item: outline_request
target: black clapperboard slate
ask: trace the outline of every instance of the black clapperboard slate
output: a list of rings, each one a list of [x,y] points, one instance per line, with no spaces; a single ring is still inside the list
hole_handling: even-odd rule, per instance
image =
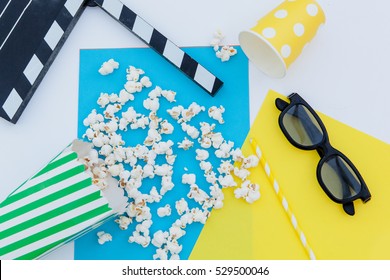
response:
[[[101,8],[123,25],[165,58],[212,96],[214,96],[223,84],[221,80],[216,77],[201,65],[125,5],[119,0],[0,0],[0,117],[13,123],[17,122],[35,91],[84,10],[88,6],[97,6]]]

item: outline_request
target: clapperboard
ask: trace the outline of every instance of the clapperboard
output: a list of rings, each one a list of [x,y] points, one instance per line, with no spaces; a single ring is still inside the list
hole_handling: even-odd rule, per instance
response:
[[[165,58],[212,96],[220,89],[224,83],[195,60],[119,0],[0,0],[0,116],[8,121],[16,123],[74,26],[84,10],[88,6],[99,6],[119,22]]]

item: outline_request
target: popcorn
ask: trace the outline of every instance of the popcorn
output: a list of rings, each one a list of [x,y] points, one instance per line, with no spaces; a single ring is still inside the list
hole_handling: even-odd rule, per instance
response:
[[[188,184],[190,185],[195,184],[196,180],[196,175],[194,174],[183,174],[182,177],[182,183],[184,184]]]
[[[180,238],[186,234],[186,231],[185,231],[180,227],[176,225],[173,225],[169,230],[169,235],[170,239],[175,240],[179,239]]]
[[[99,154],[104,156],[107,157],[113,150],[112,146],[108,144],[106,144],[102,146],[99,152]]]
[[[131,94],[138,92],[141,92],[143,87],[142,83],[134,81],[129,81],[125,83],[124,87],[127,92]]]
[[[176,92],[175,92],[171,90],[163,90],[161,93],[162,96],[166,98],[169,102],[175,102],[176,100],[175,101]]]
[[[172,108],[167,110],[168,113],[173,119],[178,120],[184,108],[180,105],[178,106],[172,107]]]
[[[203,224],[205,224],[210,214],[210,212],[206,210],[204,211],[198,208],[193,208],[192,210],[191,208],[192,220],[195,222],[199,222]]]
[[[202,148],[207,149],[211,147],[212,145],[212,143],[211,138],[207,137],[203,137],[200,139],[198,139],[198,141],[200,144]]]
[[[152,90],[150,91],[148,95],[149,97],[149,98],[153,99],[161,96],[162,92],[162,91],[161,87],[157,86]]]
[[[250,174],[250,173],[247,169],[243,168],[241,168],[235,167],[234,170],[234,175],[241,179],[243,181],[247,180],[246,179]]]
[[[230,151],[230,155],[231,155],[234,162],[242,162],[244,158],[244,157],[240,148],[235,148],[237,149],[233,149]]]
[[[214,35],[212,41],[211,39],[210,45],[213,46],[214,51],[218,51],[220,43],[221,43],[225,36],[220,30],[218,30],[212,35]]]
[[[182,123],[181,126],[183,131],[187,133],[192,139],[194,139],[198,138],[200,133],[198,129],[196,127],[189,125],[185,123]]]
[[[211,172],[213,167],[212,168],[212,164],[210,162],[202,161],[201,161],[199,165],[200,165],[201,170],[203,170],[205,174],[207,174]]]
[[[213,106],[209,108],[208,113],[209,117],[215,120],[216,120],[221,124],[225,123],[224,122],[223,115],[221,115],[225,112],[225,108],[221,105],[220,107]]]
[[[115,117],[115,113],[116,113],[122,109],[122,105],[118,104],[108,104],[103,114],[105,119],[114,119]]]
[[[142,177],[144,178],[148,178],[153,179],[155,175],[154,170],[154,169],[153,165],[149,164],[146,164],[143,168]]]
[[[187,150],[191,148],[191,146],[192,148],[194,144],[195,143],[189,140],[185,137],[183,141],[178,143],[178,147],[184,150]]]
[[[160,201],[162,197],[158,192],[155,186],[153,186],[151,190],[148,198],[148,202],[152,203],[153,202],[158,202],[156,203],[160,202]]]
[[[142,69],[138,69],[133,66],[129,66],[126,70],[127,74],[126,77],[128,81],[133,81],[137,82],[139,79],[140,75],[144,74],[144,71]]]
[[[170,176],[163,176],[161,181],[161,185],[160,194],[163,195],[167,192],[173,189],[174,185],[174,183],[172,181],[172,177]]]
[[[165,244],[168,242],[168,238],[169,234],[168,232],[164,232],[161,230],[159,230],[154,233],[153,238],[151,242],[155,247],[160,248]]]
[[[157,210],[157,215],[160,217],[170,216],[171,214],[171,208],[169,204],[167,204],[163,207],[159,207]]]
[[[168,155],[167,153],[166,158],[166,160],[167,164],[172,165],[173,165],[176,159],[177,155]]]
[[[126,104],[129,101],[133,101],[135,99],[133,94],[126,91],[127,90],[122,89],[119,94],[118,102],[122,105]]]
[[[234,180],[232,176],[232,175],[229,174],[224,176],[220,175],[218,178],[218,181],[223,188],[232,187],[238,186],[237,185],[237,184]]]
[[[234,193],[236,198],[244,198],[248,203],[252,203],[260,198],[259,186],[260,185],[251,183],[249,180],[247,180],[243,182],[239,188],[235,189]]]
[[[220,174],[223,174],[228,175],[234,170],[234,166],[232,165],[230,160],[224,161],[222,160],[220,165],[218,169],[217,169]]]
[[[200,127],[201,125],[200,129],[202,133],[202,136],[207,136],[211,134],[215,128],[215,124],[210,124],[206,122],[200,122]]]
[[[98,97],[97,104],[102,108],[103,108],[109,104],[110,103],[109,94],[107,93],[101,93],[99,99]]]
[[[171,124],[166,120],[165,120],[160,123],[160,125],[161,127],[159,131],[162,134],[172,134],[174,130],[174,128],[172,124]]]
[[[191,184],[189,193],[187,195],[188,198],[193,199],[200,204],[203,204],[209,197],[209,196],[206,192],[201,189],[195,184]]]
[[[150,237],[151,236],[145,236],[140,234],[139,232],[135,231],[134,231],[132,236],[129,237],[128,242],[131,243],[136,243],[140,245],[145,248],[149,245],[151,240]]]
[[[101,75],[106,75],[111,74],[114,70],[119,68],[119,63],[117,62],[113,59],[109,59],[109,60],[103,63],[101,67],[98,71]]]
[[[205,174],[206,180],[208,183],[215,184],[217,183],[218,179],[216,176],[215,172],[211,171],[210,171]]]
[[[189,211],[188,205],[187,201],[183,198],[179,199],[181,200],[176,201],[175,206],[175,207],[177,211],[178,215],[180,215],[180,216],[184,214],[184,213]]]
[[[216,53],[216,57],[220,58],[222,62],[224,62],[230,60],[230,57],[235,55],[236,53],[237,55],[237,51],[234,47],[225,45],[220,49],[220,43],[221,45],[223,38],[224,40],[224,36],[221,31],[220,32],[219,30],[214,33],[214,36],[210,44],[213,48]]]
[[[120,229],[122,230],[126,230],[131,223],[132,223],[132,219],[126,216],[119,216],[118,219],[114,220],[116,221],[114,222],[118,224]]]
[[[152,85],[152,84],[149,77],[145,76],[143,77],[142,77],[140,81],[143,86],[147,88],[151,87]]]
[[[196,149],[196,160],[200,161],[204,161],[208,159],[209,155],[208,151],[206,150],[200,149]]]
[[[108,170],[113,177],[119,176],[119,175],[124,169],[123,164],[114,164],[116,165],[112,165],[108,167]]]
[[[212,145],[215,149],[219,149],[219,148],[222,144],[224,141],[224,139],[221,133],[219,131],[218,133],[214,133],[212,134],[210,139],[212,143]]]
[[[180,253],[182,250],[182,245],[179,245],[177,241],[178,240],[174,240],[170,241],[168,240],[166,247],[166,248],[172,255],[176,255]]]
[[[252,155],[248,156],[249,157],[243,159],[243,163],[242,167],[247,169],[252,168],[257,166],[259,162],[259,158],[255,155]]]
[[[99,231],[97,234],[98,238],[98,242],[101,246],[102,245],[107,242],[110,241],[112,241],[112,236],[108,233],[103,232],[105,231]]]
[[[171,176],[173,172],[173,168],[172,166],[167,164],[162,164],[164,165],[155,165],[155,169],[154,171],[155,175],[160,176]]]
[[[153,255],[153,259],[156,260],[158,259],[163,260],[168,260],[168,254],[166,249],[159,248],[156,250],[156,254]]]
[[[226,141],[220,145],[218,150],[215,151],[215,153],[216,157],[221,158],[229,158],[230,156],[230,151],[234,145],[234,143],[230,141],[226,142]],[[213,142],[216,143],[218,142]]]
[[[99,114],[97,114],[97,112],[94,108],[92,111],[83,122],[84,126],[90,126],[94,124],[99,122],[103,122],[104,120],[103,115]]]
[[[221,48],[221,49],[216,52],[216,57],[220,58],[222,62],[224,62],[229,61],[231,56],[235,56],[233,55],[237,54],[237,50],[234,47],[230,46],[226,46],[226,45]]]
[[[160,105],[159,100],[158,98],[150,99],[152,98],[148,98],[144,100],[143,103],[144,108],[153,112],[155,112],[159,109]]]

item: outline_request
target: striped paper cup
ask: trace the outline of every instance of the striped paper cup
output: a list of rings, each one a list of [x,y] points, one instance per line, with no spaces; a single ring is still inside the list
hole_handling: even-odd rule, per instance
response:
[[[109,186],[106,191],[102,191],[96,186],[92,184],[92,179],[81,160],[91,150],[91,144],[76,140],[51,161],[46,166],[11,193],[0,205],[0,259],[35,259],[51,251],[93,229],[115,215],[124,211],[127,204],[127,200],[122,189]]]

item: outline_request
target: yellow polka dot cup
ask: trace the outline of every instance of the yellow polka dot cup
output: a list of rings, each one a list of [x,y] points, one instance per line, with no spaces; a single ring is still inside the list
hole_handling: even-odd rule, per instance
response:
[[[325,16],[323,11],[316,1],[312,0],[287,0],[258,21],[256,26],[249,30],[240,32],[239,37],[240,44],[245,54],[254,65],[271,77],[280,78],[284,77],[288,68],[291,64],[301,53],[304,48],[315,36],[319,28],[325,21]]]

